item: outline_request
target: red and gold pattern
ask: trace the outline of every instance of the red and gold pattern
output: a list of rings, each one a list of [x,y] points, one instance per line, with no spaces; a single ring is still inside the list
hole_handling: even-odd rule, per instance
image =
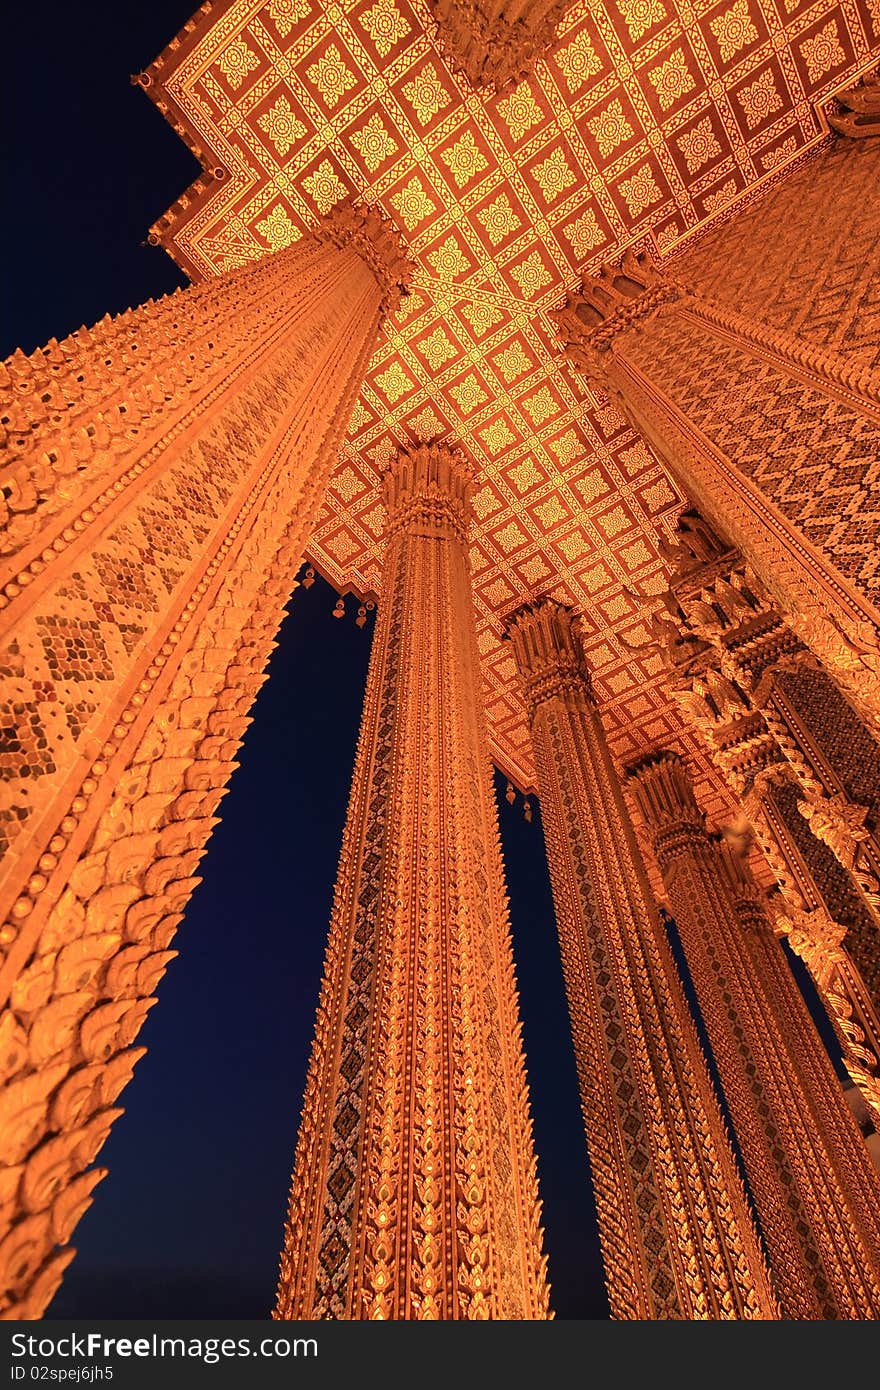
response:
[[[615,411],[559,363],[546,311],[583,270],[648,237],[665,253],[828,137],[818,108],[865,67],[880,35],[876,2],[731,0],[674,7],[668,0],[613,0],[598,8],[579,0],[563,15],[552,50],[519,87],[476,92],[448,68],[425,0],[352,0],[323,7],[315,0],[207,4],[141,79],[211,172],[154,228],[154,236],[196,277],[256,258],[300,235],[328,205],[354,189],[381,205],[407,238],[418,267],[414,294],[387,327],[367,377],[310,554],[336,585],[365,595],[379,589],[382,542],[378,471],[399,443],[441,436],[459,439],[480,469],[471,552],[492,755],[521,787],[535,781],[525,719],[509,653],[500,640],[504,615],[524,597],[547,588],[592,616],[589,656],[613,751],[625,760],[657,741],[681,748],[698,771],[704,805],[721,815],[726,797],[706,758],[668,703],[659,662],[643,648],[642,615],[625,590],[663,586],[656,534],[670,530],[682,499],[664,472]]]

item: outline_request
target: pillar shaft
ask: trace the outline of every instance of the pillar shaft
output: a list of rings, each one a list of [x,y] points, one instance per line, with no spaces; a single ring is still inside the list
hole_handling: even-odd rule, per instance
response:
[[[486,740],[466,538],[468,480],[465,467],[446,446],[423,446],[399,457],[387,478],[388,536],[383,582],[291,1193],[275,1316],[286,1318],[540,1319],[549,1316],[532,1144],[497,822]]]
[[[724,1124],[651,891],[598,715],[569,611],[548,600],[516,614],[509,630],[528,706],[588,1145],[612,1314],[619,1318],[775,1318],[776,1308]]]
[[[682,762],[674,754],[658,754],[637,764],[630,775],[633,794],[649,832],[698,997],[770,1257],[771,1270],[786,1318],[875,1318],[880,1312],[880,1243],[876,1221],[880,1203],[880,1181],[817,1032],[811,1024],[791,973],[783,974],[784,960],[753,880],[731,848],[709,837]]]
[[[399,248],[375,215],[346,208],[333,225],[263,262],[120,316],[5,366],[12,461],[6,475],[4,714],[11,731],[0,817],[7,841],[0,888],[3,1081],[2,1159],[9,1165],[0,1199],[0,1280],[8,1316],[38,1317],[73,1253],[66,1244],[102,1170],[87,1171],[119,1110],[113,1106],[142,1051],[132,1046],[165,967],[244,729],[381,320],[409,273]]]
[[[861,364],[713,302],[664,277],[646,258],[628,255],[620,268],[610,266],[584,282],[556,315],[560,339],[569,361],[612,395],[627,419],[645,436],[684,491],[718,530],[732,539],[779,602],[787,620],[877,728],[880,723],[880,618],[873,579],[880,428],[880,377]],[[828,495],[846,496],[847,525],[829,513]]]

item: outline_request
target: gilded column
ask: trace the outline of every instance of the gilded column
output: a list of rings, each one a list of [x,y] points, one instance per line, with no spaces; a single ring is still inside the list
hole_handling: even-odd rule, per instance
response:
[[[709,836],[683,763],[674,753],[661,752],[638,761],[628,779],[636,804],[648,830],[704,1018],[766,1246],[783,1315],[790,1319],[868,1319],[880,1316],[880,1175],[875,1168],[765,912],[759,888],[730,844]],[[771,970],[766,964],[771,956],[780,958]]]
[[[571,610],[547,599],[516,613],[509,629],[529,714],[589,1152],[612,1316],[631,1319],[772,1319],[779,1316],[726,1131],[656,907],[596,707]]]
[[[191,891],[286,602],[384,313],[396,303],[409,274],[400,246],[377,214],[346,207],[318,233],[257,264],[136,309],[3,364],[9,454],[2,488],[7,510],[0,589],[5,629],[3,711],[8,735],[0,813],[5,852],[0,889],[0,988],[6,1008],[0,1017],[0,1156],[6,1166],[0,1195],[0,1306],[8,1317],[39,1317],[74,1252],[67,1242],[103,1170],[90,1167],[119,1111],[115,1103],[143,1049],[132,1046],[170,958],[172,939]]]
[[[666,653],[670,669],[681,663],[704,668],[709,694],[721,713],[731,715],[746,707],[753,717],[751,750],[759,729],[789,766],[800,793],[797,811],[809,822],[814,835],[833,852],[875,922],[880,923],[880,743],[817,659],[784,620],[778,606],[737,548],[718,537],[695,510],[680,516],[674,545],[662,542],[663,555],[674,564],[668,593],[656,597],[674,617],[675,638]],[[744,770],[751,754],[729,738],[724,739],[730,764]]]
[[[292,1184],[275,1313],[280,1318],[405,1319],[544,1319],[549,1313],[530,1124],[501,856],[482,705],[467,545],[469,469],[446,445],[423,445],[399,455],[385,482],[388,520],[383,582]]]
[[[880,466],[880,376],[862,363],[716,304],[665,277],[644,255],[628,254],[620,267],[606,266],[597,276],[588,276],[554,316],[567,360],[612,396],[628,420],[642,433],[699,511],[736,545],[778,603],[787,621],[876,727],[880,721],[880,617],[873,578],[877,537],[876,495]],[[846,521],[829,510],[828,498],[846,495]]]
[[[489,86],[497,89],[527,77],[540,57],[554,46],[556,28],[572,0],[428,0],[430,10],[438,25],[438,40],[451,67],[476,87]]]
[[[693,508],[680,516],[673,545],[661,540],[661,548],[672,569],[667,593],[642,598],[655,644],[669,674],[671,692],[686,722],[695,729],[739,802],[778,881],[784,906],[776,921],[810,969],[837,1026],[852,1077],[874,1109],[880,1110],[880,940],[873,914],[871,839],[863,799],[876,806],[879,749],[869,730],[821,666],[786,625],[771,597],[737,549],[729,545]],[[857,824],[846,839],[816,830],[840,822]]]
[[[810,823],[814,834],[834,853],[875,921],[880,922],[880,743],[819,661],[785,621],[777,603],[737,549],[720,539],[693,509],[680,518],[676,546],[663,545],[665,555],[675,566],[664,602],[692,643],[712,648],[714,692],[719,703],[728,703],[730,689],[741,692],[789,765],[800,790],[799,811]]]

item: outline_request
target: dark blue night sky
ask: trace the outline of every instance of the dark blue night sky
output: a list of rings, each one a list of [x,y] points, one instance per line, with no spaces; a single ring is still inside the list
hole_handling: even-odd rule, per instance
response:
[[[342,622],[330,617],[336,595],[320,580],[293,598],[217,830],[201,869],[203,877],[175,944],[179,949],[140,1040],[150,1047],[121,1102],[126,1107],[99,1159],[110,1171],[74,1238],[79,1252],[49,1313],[56,1317],[264,1317],[272,1305],[288,1183],[372,631],[355,627],[353,599]],[[80,4],[14,5],[5,16],[5,281],[2,354],[19,345],[26,350],[184,283],[166,254],[143,245],[148,227],[199,172],[195,160],[128,75],[145,67],[190,16],[196,0],[152,0],[144,6],[95,0]],[[569,1318],[607,1318],[540,820],[525,824],[520,803],[508,807],[497,779],[556,1315]]]

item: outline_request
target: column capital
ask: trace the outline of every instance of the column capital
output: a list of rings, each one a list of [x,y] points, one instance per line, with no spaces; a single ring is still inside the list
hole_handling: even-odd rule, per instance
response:
[[[382,306],[386,314],[397,309],[403,297],[408,296],[414,270],[405,245],[396,227],[377,207],[355,203],[350,197],[336,204],[330,213],[320,221],[312,234],[317,239],[340,248],[351,246],[373,272],[383,291]]]
[[[696,800],[689,773],[679,755],[669,750],[658,750],[640,758],[626,769],[625,780],[651,837],[661,871],[673,858],[693,848],[694,841],[701,842],[706,839],[705,817]]]
[[[708,831],[705,814],[697,802],[689,769],[677,753],[665,749],[645,756],[626,769],[626,783],[651,837],[659,867],[663,873],[680,856],[700,848],[711,853],[715,867],[738,908],[745,912],[758,913],[760,926],[766,906],[764,893],[754,877],[748,862],[748,849],[752,834],[749,826],[745,843],[739,828],[722,829],[721,835]]]
[[[666,278],[645,252],[636,253],[630,249],[624,256],[620,266],[607,262],[597,274],[584,276],[579,289],[569,292],[562,308],[548,311],[548,317],[557,324],[557,340],[565,357],[577,372],[594,373],[599,365],[597,355],[607,351],[617,335],[657,312],[663,304],[676,300],[682,296],[681,288]]]
[[[477,87],[489,86],[498,89],[510,83],[520,81],[532,71],[538,58],[553,45],[556,27],[572,0],[428,0],[430,10],[439,27],[438,40],[450,66]]]
[[[555,697],[591,698],[590,674],[583,654],[578,628],[579,618],[574,609],[548,597],[543,597],[521,606],[508,620],[506,636],[510,639],[521,680],[530,720],[534,718],[538,706],[546,700]]]
[[[401,449],[389,464],[384,481],[384,496],[388,512],[386,534],[390,537],[399,532],[466,541],[471,512],[470,503],[474,471],[468,459],[451,445],[441,442],[432,442]]]

